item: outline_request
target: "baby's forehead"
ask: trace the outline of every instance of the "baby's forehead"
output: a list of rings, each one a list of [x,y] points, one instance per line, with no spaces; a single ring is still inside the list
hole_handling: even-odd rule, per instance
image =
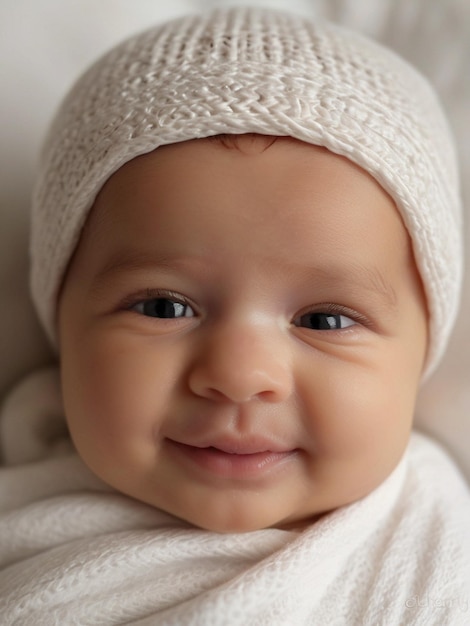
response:
[[[390,195],[385,187],[365,168],[359,165],[353,160],[322,145],[311,143],[288,135],[267,135],[248,132],[233,134],[222,134],[199,138],[163,145],[147,153],[133,158],[124,164],[105,181],[102,188],[108,184],[109,180],[119,176],[122,170],[128,170],[129,174],[136,174],[145,167],[150,157],[155,156],[155,168],[161,166],[170,154],[174,163],[178,158],[185,163],[193,161],[199,157],[202,150],[215,150],[228,151],[245,159],[255,158],[266,152],[283,152],[286,156],[286,162],[297,162],[300,158],[308,169],[309,165],[313,174],[318,167],[319,157],[324,164],[328,163],[338,169],[338,177],[343,169],[354,170],[362,176],[377,185],[386,193]]]
[[[196,178],[198,183],[194,188],[192,202],[183,197],[180,201],[186,208],[186,214],[196,210],[200,198],[206,198],[210,204],[213,196],[220,192],[221,178],[226,182],[221,196],[227,193],[240,194],[242,189],[251,185],[253,190],[252,198],[256,197],[260,176],[269,181],[268,189],[274,206],[280,194],[286,192],[293,194],[302,188],[307,199],[321,193],[324,199],[323,209],[327,212],[329,203],[350,199],[351,204],[356,203],[357,219],[361,218],[361,203],[374,202],[378,196],[385,195],[392,210],[397,214],[409,241],[409,234],[394,200],[382,185],[366,170],[353,161],[324,147],[287,136],[265,135],[257,133],[223,134],[168,144],[131,159],[110,176],[99,191],[85,223],[85,230],[101,226],[104,213],[112,211],[112,218],[104,228],[112,228],[115,220],[119,219],[117,209],[128,196],[130,208],[140,201],[148,212],[161,211],[161,193],[171,194],[175,198],[184,193],[187,183]],[[281,215],[286,224],[300,217],[292,209],[289,194],[285,199]],[[279,187],[279,176],[274,173],[278,167],[283,176],[284,183]],[[256,204],[252,202],[252,212],[257,213]],[[233,182],[234,188],[229,192],[228,188]],[[267,220],[262,227],[270,226]],[[128,217],[132,220],[132,211]]]
[[[305,236],[302,226],[310,222],[308,229],[323,222],[335,205],[349,205],[349,211],[343,210],[345,220],[352,218],[358,223],[367,221],[368,204],[386,202],[387,210],[393,212],[403,231],[408,247],[410,239],[394,200],[378,182],[365,170],[352,161],[325,148],[287,136],[268,136],[252,133],[232,135],[220,135],[169,144],[132,159],[121,167],[108,179],[99,193],[85,227],[85,232],[91,228],[111,229],[125,219],[131,225],[146,214],[157,220],[161,213],[163,219],[168,204],[174,204],[184,222],[179,225],[183,229],[188,220],[198,216],[198,212],[211,210],[214,224],[220,219],[227,196],[231,196],[234,203],[240,203],[240,214],[249,205],[248,215],[264,234],[270,230],[274,218],[279,218],[286,227],[286,239],[289,231],[297,233],[299,240]],[[355,247],[361,245],[361,241],[350,242]],[[336,229],[348,227],[339,223]],[[188,187],[192,193],[188,199]]]

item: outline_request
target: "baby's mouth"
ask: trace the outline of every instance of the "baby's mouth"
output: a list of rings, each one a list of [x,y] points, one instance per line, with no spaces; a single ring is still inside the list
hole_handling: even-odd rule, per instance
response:
[[[171,440],[167,440],[171,448],[180,460],[193,466],[204,472],[216,477],[231,479],[246,480],[264,477],[280,469],[297,455],[298,450],[285,448],[262,440],[249,439],[245,440],[228,440],[220,441],[211,445],[193,445]]]

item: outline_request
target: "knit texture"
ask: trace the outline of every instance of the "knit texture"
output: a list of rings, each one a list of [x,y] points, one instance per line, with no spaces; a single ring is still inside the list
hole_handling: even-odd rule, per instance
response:
[[[61,282],[94,199],[106,180],[126,162],[161,145],[226,133],[254,133],[291,136],[345,156],[369,172],[394,199],[412,239],[415,258],[426,291],[430,320],[430,338],[426,371],[429,375],[442,355],[457,312],[462,272],[461,211],[454,145],[437,99],[427,81],[404,61],[374,42],[324,21],[310,21],[273,10],[236,8],[171,21],[131,38],[110,51],[84,74],[67,96],[51,126],[41,157],[33,201],[31,251],[33,300],[52,344],[56,344],[56,305]]]

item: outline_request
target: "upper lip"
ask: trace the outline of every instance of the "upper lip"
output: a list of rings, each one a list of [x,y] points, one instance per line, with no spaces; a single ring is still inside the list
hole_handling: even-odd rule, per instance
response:
[[[255,454],[265,452],[270,452],[279,453],[292,451],[293,447],[274,441],[263,436],[255,436],[235,437],[231,436],[229,437],[218,437],[191,443],[181,441],[173,440],[174,442],[197,448],[214,448],[228,454],[236,454],[240,455],[247,454]]]

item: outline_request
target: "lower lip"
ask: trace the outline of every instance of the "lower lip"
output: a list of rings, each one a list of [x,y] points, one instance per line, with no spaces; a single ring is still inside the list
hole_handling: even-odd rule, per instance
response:
[[[222,478],[241,479],[249,479],[260,478],[282,468],[297,452],[294,450],[281,452],[265,451],[249,454],[238,454],[228,453],[213,447],[201,448],[171,441],[172,447],[179,456],[209,473]]]

